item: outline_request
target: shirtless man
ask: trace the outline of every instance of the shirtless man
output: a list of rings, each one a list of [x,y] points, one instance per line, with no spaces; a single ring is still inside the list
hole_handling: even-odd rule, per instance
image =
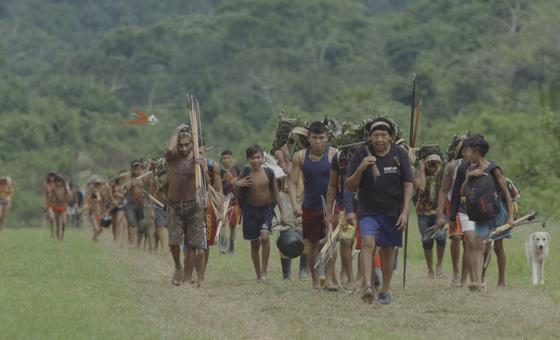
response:
[[[43,185],[42,193],[43,197],[45,213],[49,223],[51,230],[51,238],[55,238],[55,218],[54,213],[52,207],[54,183],[55,178],[57,174],[50,172],[47,176],[45,183]]]
[[[233,158],[233,153],[229,150],[225,150],[221,152],[220,161],[220,175],[222,179],[222,191],[225,197],[234,191],[233,183],[239,176],[241,170]],[[225,245],[229,254],[234,254],[235,236],[235,230],[239,220],[240,214],[240,207],[238,202],[233,197],[227,215],[227,222],[229,225],[224,227],[229,227],[229,240],[229,244]]]
[[[246,149],[246,156],[251,166],[246,168],[242,172],[239,179],[234,182],[236,190],[236,195],[241,203],[243,219],[243,229],[244,239],[251,241],[251,256],[256,274],[258,283],[267,279],[267,275],[268,261],[270,253],[270,236],[274,211],[275,201],[278,203],[281,215],[280,219],[280,223],[284,224],[285,218],[283,205],[280,199],[277,183],[274,173],[271,169],[263,167],[264,154],[262,148],[258,145],[254,145]],[[262,250],[261,257],[259,257],[259,249],[262,245]]]
[[[11,205],[12,197],[15,184],[9,176],[0,176],[0,231],[6,227],[7,223],[8,215],[8,211]]]
[[[110,188],[98,175],[94,175],[90,183],[86,197],[86,205],[89,211],[89,215],[92,226],[93,236],[92,240],[98,243],[98,237],[102,232],[103,230],[100,224],[101,219],[109,215],[109,207],[115,204],[114,200],[112,197]]]
[[[305,135],[307,138],[308,130],[302,127],[297,127],[288,135],[288,141],[279,149],[275,151],[274,156],[278,161],[278,165],[283,169],[286,174],[290,174],[292,166],[291,156],[296,146],[296,140],[294,137],[295,134]],[[285,177],[279,180],[279,186],[280,196],[287,214],[287,218],[294,219],[293,209],[288,189],[288,177]],[[291,280],[291,265],[292,259],[280,254],[283,276],[285,280]],[[299,276],[300,280],[305,280],[308,278],[307,269],[307,258],[305,254],[300,255]],[[297,227],[301,229],[301,223]]]
[[[171,138],[165,157],[167,163],[169,188],[167,196],[166,213],[169,238],[169,248],[175,264],[175,272],[172,279],[172,285],[180,285],[183,281],[191,282],[193,267],[197,269],[197,287],[201,286],[204,279],[203,271],[205,263],[205,255],[207,246],[203,223],[203,210],[197,201],[195,174],[195,161],[202,167],[207,161],[195,158],[193,151],[193,141],[186,125],[180,125]],[[180,260],[181,246],[184,240],[187,245],[184,267],[184,271]]]
[[[57,174],[55,177],[54,186],[52,190],[52,202],[50,206],[53,213],[54,213],[55,229],[56,239],[60,241],[64,236],[64,232],[66,227],[68,203],[71,199],[71,194],[67,185],[63,177]]]
[[[131,161],[130,181],[127,187],[127,203],[125,209],[126,217],[129,228],[129,241],[134,245],[134,236],[136,236],[136,247],[140,248],[144,236],[147,236],[150,252],[153,248],[154,244],[154,234],[155,230],[154,223],[154,218],[153,203],[147,201],[144,192],[153,192],[155,186],[151,176],[146,176],[142,178],[138,178],[143,174],[142,162],[138,160]]]
[[[125,201],[126,189],[123,183],[126,179],[128,172],[124,171],[119,173],[119,175],[110,182],[112,194],[116,204],[110,211],[112,219],[112,227],[113,237],[114,241],[118,241],[121,236],[126,232],[127,228],[127,224],[124,207],[125,207]]]
[[[314,267],[318,254],[321,240],[326,236],[326,226],[323,212],[321,195],[326,199],[331,166],[331,161],[338,150],[327,145],[328,138],[326,128],[323,123],[316,121],[309,126],[309,147],[294,154],[292,161],[292,167],[289,178],[289,192],[295,217],[302,216],[303,235],[305,248],[309,262],[308,269],[311,273],[313,290],[321,288],[317,271]],[[331,258],[327,263],[326,272],[326,288],[330,290],[336,290],[334,262]],[[302,205],[298,205],[297,194],[298,179],[303,175],[304,185],[304,196]],[[338,221],[338,213],[334,214],[333,220]]]

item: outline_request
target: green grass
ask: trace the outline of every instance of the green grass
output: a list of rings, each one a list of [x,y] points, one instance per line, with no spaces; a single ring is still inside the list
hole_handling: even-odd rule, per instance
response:
[[[89,230],[80,231],[70,230],[64,243],[51,240],[45,229],[12,229],[0,233],[0,311],[0,339],[29,338],[188,339],[244,339],[248,338],[339,339],[387,338],[392,339],[452,338],[465,339],[526,338],[555,339],[560,332],[560,287],[557,260],[560,255],[560,248],[554,245],[559,236],[556,228],[547,228],[552,235],[551,253],[547,265],[546,286],[531,287],[523,246],[527,233],[540,229],[537,225],[520,227],[506,244],[508,255],[507,290],[496,290],[496,262],[492,262],[488,277],[489,292],[476,294],[449,286],[450,273],[449,252],[445,256],[446,279],[432,280],[427,278],[417,227],[413,217],[409,242],[409,262],[406,291],[402,289],[402,260],[393,282],[395,302],[392,306],[364,305],[357,294],[316,292],[311,290],[309,281],[282,282],[277,247],[272,247],[269,270],[270,282],[256,283],[249,253],[249,245],[239,237],[235,256],[221,255],[212,247],[207,277],[207,287],[199,289],[189,286],[174,287],[169,284],[173,269],[168,251],[151,254],[114,243],[108,233],[103,233],[100,244],[91,243]]]
[[[0,326],[0,338],[10,339],[121,338],[152,338],[156,336],[144,322],[140,307],[141,303],[129,293],[126,269],[121,267],[111,258],[111,254],[104,252],[104,246],[91,242],[84,233],[67,232],[66,240],[62,242],[51,240],[45,229],[9,229],[0,233]]]

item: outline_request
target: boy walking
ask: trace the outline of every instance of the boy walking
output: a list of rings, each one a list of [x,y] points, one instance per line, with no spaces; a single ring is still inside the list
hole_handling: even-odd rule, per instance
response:
[[[272,170],[263,166],[264,154],[262,148],[258,145],[253,145],[246,149],[246,156],[250,166],[243,170],[238,180],[233,182],[235,187],[236,195],[240,204],[243,218],[243,234],[245,239],[251,241],[251,255],[258,283],[267,279],[267,271],[270,252],[270,236],[275,203],[279,205],[281,217],[279,222],[284,223],[285,219],[284,209],[281,201],[275,176]],[[261,257],[259,251],[262,245]]]

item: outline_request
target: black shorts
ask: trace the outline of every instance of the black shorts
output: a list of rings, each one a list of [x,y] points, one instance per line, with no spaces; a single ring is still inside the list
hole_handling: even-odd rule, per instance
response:
[[[243,231],[244,239],[252,241],[260,238],[262,231],[271,232],[272,220],[275,215],[273,205],[269,205],[262,207],[255,207],[245,204],[244,204],[242,208],[243,224]]]

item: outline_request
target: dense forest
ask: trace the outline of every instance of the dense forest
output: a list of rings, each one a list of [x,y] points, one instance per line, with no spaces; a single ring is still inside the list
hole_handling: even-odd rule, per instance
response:
[[[555,199],[555,190],[560,187],[560,34],[560,7],[556,0],[225,0],[2,0],[0,7],[0,173],[10,175],[18,183],[13,209],[20,222],[41,216],[40,186],[48,170],[60,172],[83,184],[92,173],[107,175],[126,168],[132,158],[160,156],[174,127],[185,120],[185,93],[194,93],[201,102],[203,131],[210,144],[234,150],[239,161],[243,163],[242,149],[255,142],[270,148],[279,111],[312,120],[333,116],[341,120],[355,120],[382,115],[392,116],[407,132],[411,98],[410,81],[413,71],[424,97],[419,142],[438,143],[445,149],[451,135],[469,130],[486,134],[492,145],[489,157],[497,161],[522,190],[522,209],[537,209],[550,218],[558,217],[560,205]],[[136,110],[155,114],[160,123],[154,126],[126,126]]]

